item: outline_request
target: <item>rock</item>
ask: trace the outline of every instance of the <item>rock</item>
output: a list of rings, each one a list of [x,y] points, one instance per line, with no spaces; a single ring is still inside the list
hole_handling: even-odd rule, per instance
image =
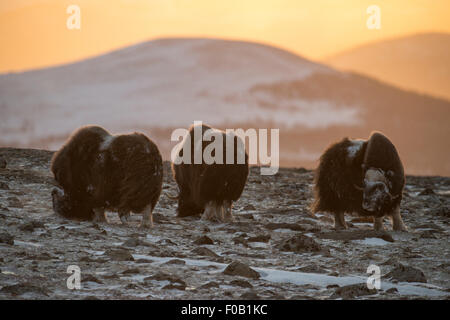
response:
[[[367,238],[380,238],[386,241],[390,242],[394,242],[394,240],[390,234],[384,231],[366,230],[344,230],[342,231],[338,231],[324,232],[317,234],[317,237],[322,239],[341,240],[345,241],[348,240],[363,240]]]
[[[17,284],[4,286],[0,291],[0,292],[7,293],[11,294],[13,296],[17,296],[26,293],[30,292],[40,294],[47,296],[49,292],[44,287],[32,284],[33,283],[26,282],[24,283],[19,283]]]
[[[4,182],[0,182],[0,190],[10,190],[10,189],[8,184]]]
[[[381,265],[393,265],[393,266],[398,264],[399,262],[397,258],[393,257],[392,257],[387,260],[381,263]]]
[[[399,281],[400,282],[417,282],[426,283],[427,281],[425,274],[420,269],[409,266],[404,265],[400,263],[399,262],[394,269],[384,276],[386,278]]]
[[[436,215],[448,218],[450,217],[450,206],[442,206],[432,211],[434,215]]]
[[[248,245],[247,241],[245,237],[246,236],[238,235],[240,236],[235,237],[232,239],[234,244],[242,244],[242,245],[247,247]]]
[[[167,285],[162,288],[162,289],[169,290],[179,290],[184,291],[186,287],[186,285],[179,284],[175,284],[171,283]]]
[[[161,239],[163,240],[159,240],[157,243],[157,244],[165,246],[169,245],[176,246],[177,244],[171,240],[169,239]]]
[[[427,187],[418,194],[422,196],[425,195],[434,195],[436,194],[432,188],[431,187]]]
[[[185,265],[186,263],[186,261],[179,259],[172,259],[168,261],[163,264],[170,265]]]
[[[90,274],[86,274],[88,275],[82,275],[81,281],[84,282],[94,282],[99,284],[103,284],[103,282],[94,276]]]
[[[327,285],[326,288],[328,289],[339,288],[340,286],[336,284],[330,284],[332,285]]]
[[[328,271],[318,266],[314,265],[309,265],[307,266],[301,267],[296,270],[298,271],[308,273],[315,273],[326,274]]]
[[[427,239],[437,239],[437,237],[435,235],[435,231],[431,230],[427,230],[423,232],[422,232],[420,236],[420,238]]]
[[[240,279],[235,279],[230,282],[230,285],[239,286],[239,287],[248,288],[253,288],[253,285],[248,282],[248,281]]]
[[[258,235],[254,237],[251,237],[246,240],[249,242],[262,242],[267,243],[271,238],[270,234],[261,234],[263,235]]]
[[[125,289],[130,290],[136,290],[140,288],[140,286],[137,286],[139,285],[132,283],[130,283],[126,285],[125,288]]]
[[[289,229],[295,231],[305,231],[305,228],[298,224],[292,223],[269,223],[265,225],[265,229],[266,228],[270,230],[283,229]]]
[[[248,204],[241,209],[244,211],[256,210],[256,209],[252,204]]]
[[[333,299],[341,298],[346,299],[351,299],[359,296],[372,295],[377,293],[377,289],[370,289],[368,288],[366,283],[359,283],[361,284],[357,284],[349,285],[337,288],[336,289],[334,293],[330,298]]]
[[[204,235],[196,239],[193,243],[197,245],[210,245],[214,244],[214,241],[210,238],[208,236]]]
[[[135,237],[131,238],[130,238],[126,240],[123,244],[123,246],[130,247],[135,247],[140,245],[141,244],[141,240],[140,242],[139,238],[133,238]]]
[[[173,275],[162,272],[157,272],[156,274],[145,278],[144,281],[152,280],[161,281],[169,281],[172,283],[176,283],[179,285],[184,286],[183,291],[186,286],[186,282],[177,277]]]
[[[105,252],[105,254],[115,261],[134,261],[134,259],[130,252],[128,250],[124,249],[107,249]]]
[[[197,247],[191,251],[192,253],[197,255],[200,256],[204,256],[216,258],[221,257],[215,253],[211,250],[207,248],[203,247]]]
[[[210,282],[204,284],[200,287],[201,289],[218,288],[220,287],[219,283],[218,283],[214,281],[210,281]]]
[[[23,208],[23,205],[20,200],[16,197],[9,197],[7,198],[8,202],[8,206],[12,208],[19,208],[19,209]]]
[[[317,300],[316,298],[305,295],[294,295],[290,297],[289,300]]]
[[[143,258],[140,259],[136,260],[135,259],[135,263],[153,263],[154,261],[154,260]]]
[[[108,260],[100,258],[93,258],[90,256],[82,256],[79,261],[84,262],[85,262],[92,263],[90,262],[97,263],[106,263]]]
[[[398,293],[398,289],[394,287],[391,288],[387,290],[386,289],[386,293]]]
[[[280,251],[301,252],[317,252],[322,250],[321,246],[313,239],[309,237],[305,236],[301,234],[297,234],[297,235],[288,239],[281,241],[277,247]]]
[[[0,169],[5,169],[7,165],[7,162],[5,158],[1,157],[0,158]]]
[[[142,272],[137,268],[130,268],[132,269],[128,269],[122,272],[123,275],[135,274],[139,274]]]
[[[10,245],[14,245],[14,237],[8,233],[4,232],[5,233],[0,233],[0,243],[4,243]]]
[[[20,226],[19,228],[21,231],[25,231],[32,232],[35,230],[33,229],[41,228],[45,228],[45,224],[39,221],[31,221],[26,223],[25,223]]]
[[[226,267],[226,268],[223,272],[224,274],[229,275],[241,276],[254,279],[258,279],[260,278],[260,274],[248,266],[240,262],[236,261],[234,261]]]
[[[251,291],[248,291],[244,293],[240,296],[241,299],[248,300],[259,300],[260,298],[255,292]]]

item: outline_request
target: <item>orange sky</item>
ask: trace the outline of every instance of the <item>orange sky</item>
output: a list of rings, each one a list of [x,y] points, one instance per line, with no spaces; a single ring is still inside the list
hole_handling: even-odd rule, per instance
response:
[[[201,36],[258,41],[275,45],[295,52],[305,57],[317,60],[350,47],[375,40],[414,33],[431,31],[450,32],[450,0],[322,0],[307,1],[297,0],[91,0],[0,0],[0,72],[17,71],[44,67],[74,61],[154,38],[173,36]],[[78,4],[81,9],[81,30],[67,30],[66,25],[67,16],[66,9],[69,4]],[[381,8],[381,30],[369,30],[366,26],[366,8],[374,3]]]

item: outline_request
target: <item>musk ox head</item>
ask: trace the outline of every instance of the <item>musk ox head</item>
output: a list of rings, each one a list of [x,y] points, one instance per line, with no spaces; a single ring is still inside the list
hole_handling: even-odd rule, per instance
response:
[[[362,207],[365,210],[369,212],[380,212],[385,205],[389,203],[398,197],[391,194],[390,192],[391,184],[388,178],[394,173],[389,171],[386,173],[380,169],[371,168],[366,171],[364,181],[363,187],[355,186],[363,192]]]
[[[64,191],[64,190],[56,186],[52,191],[51,196],[52,194],[53,209],[55,213],[66,218],[78,220],[92,220],[94,213],[92,209],[84,202],[76,201],[68,196]]]
[[[53,208],[54,212],[62,216],[66,216],[67,214],[71,209],[71,207],[70,202],[68,197],[61,188],[55,187],[52,191],[51,195],[52,195]]]

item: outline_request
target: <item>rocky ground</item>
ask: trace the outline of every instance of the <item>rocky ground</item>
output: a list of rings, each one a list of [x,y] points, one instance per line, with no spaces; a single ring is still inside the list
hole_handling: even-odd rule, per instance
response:
[[[410,232],[372,232],[369,219],[347,216],[350,227],[348,231],[334,232],[332,216],[324,215],[312,216],[308,209],[311,199],[312,171],[301,169],[281,169],[276,176],[261,176],[257,167],[252,168],[247,185],[241,198],[234,206],[235,223],[222,224],[203,221],[198,218],[176,219],[176,202],[167,197],[167,193],[176,194],[176,186],[170,174],[169,164],[165,163],[164,191],[154,212],[155,226],[150,230],[138,229],[141,215],[133,215],[130,226],[122,226],[116,213],[108,213],[109,224],[69,221],[53,214],[50,193],[54,183],[49,167],[51,152],[39,150],[0,148],[0,299],[294,299],[448,299],[450,295],[450,249],[449,245],[450,199],[450,178],[408,176],[402,204],[402,214]],[[367,289],[367,269],[372,263],[381,269],[381,289]],[[81,273],[81,289],[70,290],[67,286],[67,268],[72,265],[79,266]],[[390,223],[386,221],[387,229],[391,229]]]

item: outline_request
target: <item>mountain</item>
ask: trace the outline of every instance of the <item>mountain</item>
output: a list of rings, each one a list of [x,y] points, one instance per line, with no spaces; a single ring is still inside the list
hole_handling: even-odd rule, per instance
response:
[[[323,60],[327,64],[339,69],[353,71],[377,78],[405,89],[411,89],[418,92],[430,94],[450,100],[450,33],[425,33],[366,44],[332,56]]]
[[[186,128],[196,120],[223,128],[280,128],[280,163],[284,166],[302,166],[314,168],[318,158],[328,144],[344,137],[367,138],[372,130],[382,131],[390,137],[397,146],[408,173],[450,175],[450,155],[445,147],[446,139],[450,134],[450,102],[402,90],[364,76],[338,71],[324,65],[310,61],[286,51],[263,44],[215,39],[159,39],[112,52],[95,58],[67,65],[21,73],[0,75],[0,145],[57,149],[72,131],[82,125],[96,123],[115,133],[137,130],[146,132],[157,143],[167,160],[175,143],[170,141],[173,128]]]

